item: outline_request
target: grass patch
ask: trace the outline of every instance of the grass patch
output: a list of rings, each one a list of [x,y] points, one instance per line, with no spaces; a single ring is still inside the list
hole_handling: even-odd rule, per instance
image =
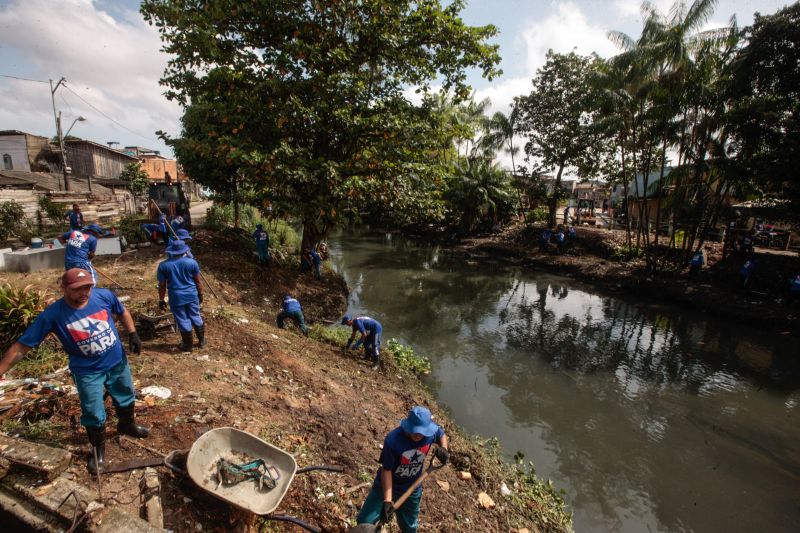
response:
[[[63,426],[52,423],[49,419],[44,419],[31,422],[25,422],[14,419],[7,419],[2,422],[0,429],[7,434],[24,438],[22,439],[46,443],[60,443],[60,438],[64,435],[63,430]]]
[[[66,354],[60,347],[57,341],[49,337],[37,348],[28,352],[25,357],[14,366],[13,370],[13,374],[16,378],[37,377],[53,372],[67,365],[68,359]]]

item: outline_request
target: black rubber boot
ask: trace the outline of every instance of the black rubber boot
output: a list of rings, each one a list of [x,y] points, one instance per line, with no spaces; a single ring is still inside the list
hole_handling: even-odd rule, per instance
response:
[[[181,352],[192,352],[193,336],[192,331],[185,332],[181,331],[180,333],[182,341],[178,347]]]
[[[118,434],[122,434],[138,438],[144,438],[150,435],[150,429],[143,426],[136,425],[135,420],[134,405],[131,405],[123,408],[121,407],[116,409],[118,419],[117,430]]]
[[[195,326],[195,330],[198,340],[198,346],[202,348],[202,347],[206,346],[205,333],[205,327],[204,325],[202,326]]]
[[[104,468],[105,440],[105,427],[92,427],[86,426],[87,437],[91,447],[87,465],[88,470],[90,474],[95,475]],[[95,460],[95,452],[96,456],[97,460]]]

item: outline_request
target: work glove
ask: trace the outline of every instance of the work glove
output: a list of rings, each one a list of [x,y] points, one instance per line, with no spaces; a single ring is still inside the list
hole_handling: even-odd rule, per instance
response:
[[[388,523],[391,519],[395,511],[393,503],[390,501],[384,502],[381,511],[380,517],[380,521],[384,523]]]
[[[198,295],[199,303],[202,304],[203,302],[203,293],[199,293]]]
[[[159,303],[159,309],[163,311],[164,310],[166,310],[167,306],[166,302],[164,300],[160,300]]]
[[[441,463],[443,465],[447,464],[449,457],[449,450],[443,447],[437,447],[435,454],[436,457]]]
[[[139,337],[137,332],[133,332],[129,333],[129,339],[130,349],[132,353],[137,354],[141,354],[142,343]]]

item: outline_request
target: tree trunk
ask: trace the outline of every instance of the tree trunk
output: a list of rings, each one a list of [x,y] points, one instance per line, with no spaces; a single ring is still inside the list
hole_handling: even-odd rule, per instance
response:
[[[554,184],[554,188],[548,204],[548,219],[550,228],[554,228],[556,225],[556,216],[557,204],[560,193],[561,180],[564,167],[564,162],[562,161],[559,165],[559,169]]]

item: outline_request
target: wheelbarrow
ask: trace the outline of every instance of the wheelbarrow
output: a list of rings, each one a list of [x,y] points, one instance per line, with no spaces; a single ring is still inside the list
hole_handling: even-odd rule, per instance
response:
[[[310,525],[295,517],[273,513],[284,497],[295,475],[316,470],[343,472],[343,467],[323,465],[311,466],[299,469],[292,455],[249,433],[230,427],[211,429],[197,439],[192,446],[186,459],[187,473],[191,480],[201,488],[215,497],[243,510],[262,516],[269,520],[290,522],[314,533],[321,533],[320,529]],[[255,463],[261,463],[262,480],[258,482],[254,479],[232,484],[222,483],[217,474],[220,460],[231,453],[239,453],[256,459]]]
[[[104,469],[104,473],[121,472],[148,466],[166,466],[180,476],[188,476],[198,486],[215,497],[238,508],[264,517],[269,520],[289,522],[299,526],[313,533],[321,533],[321,530],[294,517],[273,513],[285,495],[295,475],[316,470],[323,470],[341,473],[344,469],[340,466],[318,465],[299,469],[292,455],[249,433],[229,427],[211,429],[197,439],[188,452],[176,450],[163,457],[133,460],[111,465]],[[238,454],[255,459],[248,464],[238,465],[225,458]],[[178,463],[184,455],[186,459],[186,471]]]

